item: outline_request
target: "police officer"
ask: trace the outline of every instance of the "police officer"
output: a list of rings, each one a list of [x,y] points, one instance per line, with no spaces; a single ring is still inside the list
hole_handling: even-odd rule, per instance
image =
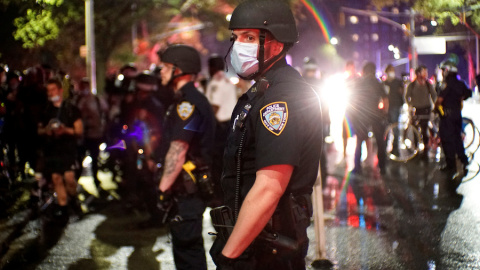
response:
[[[188,179],[182,171],[182,165],[191,160],[197,167],[199,162],[210,164],[211,160],[210,151],[213,145],[215,122],[213,111],[206,97],[197,90],[194,84],[194,80],[201,69],[201,63],[199,54],[194,48],[184,45],[174,45],[167,48],[160,57],[164,65],[161,71],[162,84],[173,88],[175,95],[175,102],[168,108],[165,122],[164,135],[162,139],[166,154],[163,169],[163,173],[158,189],[165,194],[171,193],[175,199],[177,211],[173,214],[174,218],[170,222],[170,230],[172,235],[173,253],[177,269],[207,269],[205,252],[203,244],[202,231],[202,217],[206,206],[194,188],[192,179]]]
[[[240,77],[246,79],[253,79],[257,82],[240,98],[233,112],[224,158],[224,168],[222,182],[226,205],[231,209],[235,224],[232,232],[228,239],[218,236],[210,252],[214,261],[219,269],[305,269],[305,260],[308,244],[306,229],[310,225],[311,205],[309,200],[317,174],[322,145],[321,110],[316,93],[304,80],[298,72],[286,63],[285,55],[298,39],[294,16],[288,6],[280,1],[266,0],[254,1],[250,0],[241,3],[233,12],[229,27],[233,32],[234,43],[230,54],[232,66]],[[297,222],[290,220],[292,207],[296,209]],[[288,239],[283,246],[276,239]],[[218,232],[223,225],[217,223],[216,228]],[[213,218],[216,208],[211,214]]]
[[[439,94],[435,104],[436,108],[440,113],[440,120],[439,133],[442,147],[444,151],[446,162],[446,166],[441,170],[447,173],[454,173],[456,170],[456,157],[459,158],[463,165],[464,174],[468,163],[468,159],[466,155],[461,135],[462,131],[462,117],[461,113],[462,105],[462,101],[472,96],[471,90],[467,88],[467,86],[457,78],[457,74],[458,70],[454,62],[447,61],[441,64],[444,78],[443,89]]]

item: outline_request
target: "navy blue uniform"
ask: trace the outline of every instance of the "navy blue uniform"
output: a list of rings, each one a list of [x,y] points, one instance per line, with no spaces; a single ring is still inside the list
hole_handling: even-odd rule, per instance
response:
[[[179,90],[176,94],[176,100],[169,108],[166,115],[163,142],[164,153],[166,153],[171,142],[178,140],[183,141],[189,144],[189,148],[187,154],[187,160],[200,160],[205,164],[211,164],[211,150],[213,145],[215,126],[215,118],[211,107],[206,97],[196,89],[193,83],[188,83]],[[173,252],[176,268],[188,270],[192,269],[207,270],[205,252],[202,235],[202,221],[205,204],[197,193],[190,194],[183,185],[183,178],[179,176],[171,188],[174,196],[177,198],[177,212],[172,215],[176,217],[169,223],[172,236]]]
[[[468,159],[465,154],[465,150],[461,136],[462,130],[462,120],[461,109],[463,100],[471,97],[472,93],[463,82],[459,81],[454,73],[448,75],[445,79],[446,87],[440,92],[439,97],[443,98],[442,104],[445,114],[440,120],[439,134],[441,139],[442,147],[445,154],[447,168],[452,169],[456,168],[456,155],[465,166],[468,162]]]
[[[322,148],[322,121],[321,110],[318,97],[312,88],[308,86],[298,72],[286,64],[285,60],[280,60],[264,75],[268,83],[268,87],[258,83],[240,98],[233,112],[224,157],[224,167],[222,179],[222,188],[224,192],[225,204],[235,212],[239,211],[240,206],[256,180],[256,172],[268,166],[288,164],[294,167],[290,181],[281,200],[291,194],[295,196],[311,194],[313,185],[317,177],[319,161]],[[300,248],[295,255],[289,258],[273,254],[252,245],[240,257],[245,258],[246,263],[242,269],[305,269],[304,259],[308,246],[308,239],[298,239]],[[225,244],[218,236],[211,252],[214,260]],[[283,215],[288,215],[282,209],[278,208],[271,220],[282,219]],[[238,190],[238,202],[236,205],[237,183],[237,163],[240,157],[240,178]],[[279,231],[279,234],[294,238],[291,230]],[[249,110],[245,120],[241,121],[241,113]],[[240,147],[242,152],[238,158]],[[305,226],[299,230],[306,230]]]

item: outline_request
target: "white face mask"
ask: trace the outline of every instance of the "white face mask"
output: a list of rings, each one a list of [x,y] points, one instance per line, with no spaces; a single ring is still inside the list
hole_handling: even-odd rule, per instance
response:
[[[60,100],[60,96],[59,95],[55,95],[57,96],[49,97],[49,100],[54,103],[59,101]]]
[[[395,78],[395,72],[388,72],[388,74],[387,74],[389,78]]]
[[[248,77],[258,71],[259,63],[257,57],[258,48],[259,44],[245,43],[236,41],[233,46],[231,54],[231,62],[232,66],[237,74],[244,77]]]

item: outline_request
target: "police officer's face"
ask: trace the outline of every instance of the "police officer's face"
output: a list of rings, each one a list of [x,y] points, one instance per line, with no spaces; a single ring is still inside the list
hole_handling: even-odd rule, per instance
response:
[[[260,35],[260,29],[237,29],[232,31],[232,36],[235,41],[246,43],[250,43],[259,45],[260,43],[259,39]],[[264,49],[265,47],[264,59],[267,60],[279,54],[283,49],[283,43],[279,42],[273,38],[270,34],[267,34],[265,40]],[[257,56],[259,53],[257,50]]]
[[[172,73],[174,66],[173,64],[168,63],[164,63],[164,64],[160,72],[161,80],[162,85],[165,86],[169,83],[172,77]]]

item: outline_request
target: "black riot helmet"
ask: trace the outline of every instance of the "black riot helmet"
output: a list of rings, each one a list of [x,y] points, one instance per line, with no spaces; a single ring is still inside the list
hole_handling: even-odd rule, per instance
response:
[[[225,63],[224,58],[216,54],[213,54],[209,57],[208,62],[209,73],[211,77],[219,71],[223,71],[225,68]]]
[[[198,74],[201,70],[201,61],[200,56],[197,50],[192,47],[186,45],[180,44],[172,45],[167,48],[164,52],[160,54],[161,61],[165,63],[169,63],[174,65],[176,67],[181,69],[183,73],[180,75],[191,74]]]
[[[294,17],[288,5],[284,1],[274,0],[248,0],[238,5],[232,14],[229,27],[230,30],[241,29],[257,29],[269,31],[277,41],[287,44],[294,44],[298,39],[298,34]]]

